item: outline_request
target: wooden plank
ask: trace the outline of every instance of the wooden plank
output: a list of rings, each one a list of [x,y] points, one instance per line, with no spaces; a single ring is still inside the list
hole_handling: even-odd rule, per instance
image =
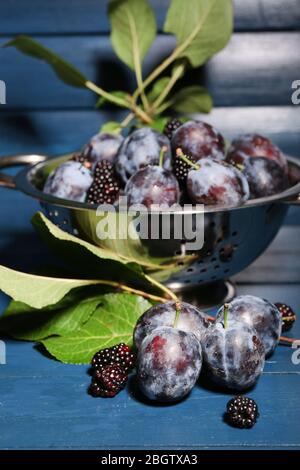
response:
[[[238,106],[291,105],[291,84],[300,74],[300,58],[298,52],[300,33],[293,33],[236,33],[227,48],[217,55],[200,71],[193,71],[188,78],[188,82],[203,84],[211,91],[216,106]],[[67,86],[58,79],[46,64],[24,56],[14,49],[0,49],[1,71],[1,79],[7,83],[7,104],[5,109],[18,109],[89,108],[94,106],[97,97],[91,92]],[[114,56],[108,37],[80,36],[37,37],[46,45],[79,68],[89,78],[100,84],[107,89],[125,89],[132,90],[135,86],[133,74]],[[169,53],[174,46],[174,40],[168,36],[159,36],[147,57],[144,69],[145,75]]]
[[[1,155],[5,155],[23,152],[40,152],[52,155],[78,150],[93,134],[97,132],[103,122],[113,119],[117,120],[122,118],[125,114],[106,111],[99,112],[95,111],[77,111],[42,111],[20,112],[0,113],[0,127]],[[292,155],[299,155],[300,143],[300,113],[296,106],[288,107],[253,107],[215,108],[210,115],[197,116],[213,124],[222,131],[229,140],[235,136],[247,132],[259,132],[268,136],[281,147],[283,151]]]
[[[1,34],[14,34],[25,33],[30,34],[45,33],[49,34],[60,33],[109,33],[109,23],[107,19],[106,11],[108,0],[84,0],[84,6],[82,0],[29,0],[25,2],[21,0],[11,0],[2,4],[1,13]],[[288,30],[300,28],[300,17],[298,0],[251,0],[234,0],[235,18],[235,30]],[[157,16],[159,28],[161,31],[169,0],[149,0]]]
[[[300,248],[299,244],[300,234],[300,227],[297,226],[293,227],[283,227],[273,242],[263,255],[259,258],[249,267],[233,278],[237,283],[269,284],[273,283],[281,285],[283,283],[300,283]],[[298,216],[298,224],[299,222],[299,214]]]
[[[298,393],[300,382],[300,374],[280,375],[264,375],[250,395],[257,401],[261,414],[257,425],[246,434],[223,423],[223,415],[231,395],[218,392],[203,384],[196,386],[189,397],[176,405],[162,407],[143,401],[142,397],[137,393],[133,379],[126,390],[112,400],[95,399],[87,395],[86,391],[90,378],[82,373],[80,367],[73,377],[64,376],[39,378],[38,373],[33,377],[16,377],[9,379],[0,380],[1,393],[0,424],[5,431],[2,435],[0,446],[4,449],[39,449],[43,448],[86,449],[180,449],[227,448],[300,448],[300,404]],[[22,355],[22,366],[26,369],[27,356]],[[22,400],[20,400],[20,390],[22,390]],[[122,431],[126,422],[126,432]]]

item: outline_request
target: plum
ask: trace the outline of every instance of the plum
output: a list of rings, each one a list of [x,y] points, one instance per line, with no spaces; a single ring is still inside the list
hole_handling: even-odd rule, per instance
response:
[[[164,149],[164,158],[163,167],[170,171],[171,167],[170,161],[171,155],[169,139],[166,136],[151,128],[145,127],[134,131],[123,141],[116,158],[116,169],[123,183],[126,184],[131,176],[135,174],[139,169],[151,165],[158,165],[160,158],[162,149]]]
[[[225,157],[225,142],[223,136],[215,129],[210,125],[201,121],[188,121],[178,128],[173,134],[171,142],[171,145],[173,157],[176,157],[177,148],[182,148],[183,153],[192,159],[197,160],[206,157],[210,157],[219,160],[223,160]]]
[[[208,158],[201,158],[189,172],[187,178],[187,189],[189,196],[193,203],[218,206],[227,206],[225,207],[237,206],[245,202],[249,197],[249,186],[246,177],[236,168],[226,163]]]
[[[163,402],[172,402],[180,400],[190,392],[198,379],[202,365],[202,355],[201,346],[195,335],[170,327],[162,327],[154,330],[143,341],[139,350],[137,362],[137,376],[139,387],[143,394],[151,400]]]
[[[124,139],[120,134],[108,133],[98,133],[91,138],[89,142],[85,145],[82,151],[82,156],[92,163],[94,167],[98,162],[105,160],[113,162],[122,143]]]
[[[176,178],[171,172],[159,166],[148,166],[137,171],[128,181],[125,188],[125,195],[127,196],[129,205],[138,204],[142,204],[149,208],[152,204],[171,206],[179,202],[180,194],[179,186]]]
[[[146,311],[139,319],[135,327],[134,334],[133,334],[135,346],[139,349],[144,338],[157,328],[166,326],[170,327],[174,325],[176,313],[178,307],[175,301],[170,301],[165,303],[155,305]],[[180,314],[176,328],[183,331],[193,333],[201,343],[204,334],[209,326],[209,323],[206,318],[205,314],[192,305],[181,301],[179,305],[180,309]]]
[[[242,165],[236,164],[241,170],[246,177],[250,188],[250,196],[252,199],[256,198],[265,197],[279,193],[285,190],[289,185],[287,174],[283,171],[281,166],[274,160],[263,157],[249,157]],[[232,164],[234,157],[232,157],[231,162]]]
[[[207,332],[202,342],[203,354],[203,359],[209,378],[218,385],[227,389],[240,391],[245,390],[253,386],[263,371],[265,360],[265,352],[263,344],[255,330],[244,323],[230,323],[227,325],[221,322],[216,322]]]
[[[87,192],[93,181],[92,171],[79,162],[69,161],[60,165],[50,173],[45,183],[43,190],[45,193],[56,197],[80,202],[84,202],[86,198]]]
[[[275,350],[280,338],[282,329],[282,317],[280,312],[276,306],[268,301],[252,295],[243,295],[237,297],[229,304],[228,315],[228,323],[229,325],[238,323],[245,324],[255,329],[264,346],[266,357],[269,357]],[[216,318],[216,322],[224,322],[224,307],[221,307]]]
[[[229,150],[226,158],[229,162],[233,160],[238,163],[243,164],[245,160],[249,157],[264,157],[272,160],[276,162],[282,169],[286,174],[288,170],[287,160],[279,148],[273,143],[268,138],[258,134],[246,134],[237,138],[233,141]]]

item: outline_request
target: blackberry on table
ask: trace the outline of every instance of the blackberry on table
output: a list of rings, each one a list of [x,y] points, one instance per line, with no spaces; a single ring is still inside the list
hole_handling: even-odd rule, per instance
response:
[[[89,394],[94,397],[104,397],[102,398],[109,397],[114,397],[118,392],[110,390],[108,390],[99,385],[97,381],[93,380],[89,388]]]
[[[282,316],[282,331],[285,332],[289,331],[292,329],[293,325],[296,320],[296,315],[292,308],[289,306],[285,304],[281,303],[276,303],[275,306],[277,307],[280,312]]]
[[[88,203],[97,204],[114,204],[118,197],[120,192],[120,184],[114,170],[114,165],[110,162],[106,160],[101,160],[103,161],[98,162],[95,168],[94,173],[94,179],[92,184],[88,191],[87,200]]]
[[[227,411],[226,416],[228,423],[235,427],[243,429],[248,429],[253,427],[257,421],[259,415],[258,408],[256,403],[253,399],[243,396],[237,396],[229,401],[227,405]]]
[[[128,377],[128,375],[120,365],[116,364],[110,364],[112,365],[107,365],[99,369],[94,370],[91,384],[89,388],[89,392],[92,396],[97,397],[114,397],[118,393],[125,387]]]
[[[121,343],[110,348],[106,348],[99,351],[95,354],[91,362],[92,368],[102,370],[104,366],[117,364],[121,365],[125,372],[129,372],[133,368],[135,364],[135,356],[130,347],[123,343]]]
[[[175,118],[167,122],[164,128],[163,133],[171,140],[172,137],[174,132],[183,124],[181,121]]]
[[[106,390],[118,393],[122,389],[123,389],[126,383],[128,378],[127,374],[121,366],[117,364],[106,366],[102,369],[100,378],[99,383],[101,383]]]

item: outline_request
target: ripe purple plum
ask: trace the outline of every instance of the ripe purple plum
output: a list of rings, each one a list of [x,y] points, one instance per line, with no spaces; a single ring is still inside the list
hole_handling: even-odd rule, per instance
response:
[[[246,177],[236,168],[226,163],[208,158],[201,158],[189,172],[187,178],[187,188],[189,196],[193,203],[224,207],[239,206],[249,199],[249,186]]]
[[[265,360],[265,352],[263,344],[255,330],[242,322],[227,325],[221,322],[217,322],[209,328],[202,343],[203,353],[203,358],[209,378],[215,383],[220,386],[232,390],[242,391],[252,387],[256,382],[263,371]]]
[[[199,376],[202,365],[202,355],[201,346],[195,335],[170,327],[162,327],[156,329],[144,339],[139,350],[137,364],[137,375],[139,387],[143,394],[151,400],[162,402],[172,402],[177,401],[185,397],[193,388]]]
[[[237,297],[229,304],[228,313],[228,325],[245,324],[255,329],[264,346],[266,357],[268,357],[275,351],[280,339],[282,328],[282,315],[275,305],[264,299],[250,295],[244,295]],[[216,322],[222,323],[224,320],[224,307],[221,307],[216,318]]]
[[[179,186],[176,178],[170,171],[158,166],[148,166],[137,171],[128,181],[125,188],[125,195],[127,196],[129,205],[138,204],[142,204],[149,208],[152,204],[171,206],[179,202],[180,194]]]
[[[201,121],[188,121],[178,128],[173,134],[171,142],[172,153],[175,158],[176,154],[178,148],[182,149],[183,153],[192,159],[197,160],[206,157],[222,160],[225,158],[225,142],[223,137],[213,126]]]
[[[43,191],[47,194],[61,198],[80,202],[84,202],[87,196],[87,192],[93,181],[92,171],[79,162],[71,161],[63,163],[51,172],[45,183]]]
[[[98,162],[106,160],[112,163],[114,161],[118,151],[124,139],[120,134],[108,133],[99,133],[94,135],[84,147],[82,151],[82,155],[95,166]]]
[[[241,170],[246,177],[249,185],[251,199],[269,196],[282,192],[287,188],[289,183],[287,175],[276,161],[263,157],[249,157],[244,161],[243,166],[237,163],[236,166],[241,169]],[[231,157],[231,162],[232,164],[235,157]]]
[[[274,161],[287,173],[288,169],[287,161],[285,157],[279,148],[268,138],[258,134],[245,134],[235,139],[232,143],[227,156],[227,162],[233,160],[241,164],[249,157],[264,157],[270,159]]]
[[[157,328],[164,327],[172,327],[175,321],[178,305],[175,301],[170,301],[162,304],[156,304],[145,312],[139,319],[137,323],[133,334],[135,346],[139,349],[144,338]],[[205,314],[192,305],[181,301],[179,305],[180,313],[176,327],[176,328],[185,332],[194,334],[201,343],[202,339],[209,325]]]
[[[164,151],[164,158],[163,167],[169,171],[171,168],[170,159],[171,155],[169,139],[166,136],[151,128],[145,127],[134,131],[125,139],[120,148],[116,158],[116,169],[123,183],[126,184],[130,178],[132,176],[141,168],[151,165],[158,165],[159,163],[162,150]]]

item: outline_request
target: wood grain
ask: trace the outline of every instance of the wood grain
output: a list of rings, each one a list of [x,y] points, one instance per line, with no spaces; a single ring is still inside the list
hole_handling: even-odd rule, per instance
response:
[[[99,112],[95,111],[62,111],[39,111],[0,113],[0,138],[1,144],[0,155],[6,155],[25,152],[41,152],[50,155],[61,154],[77,150],[95,133],[99,130],[102,123],[108,120],[120,120],[125,114],[106,111]],[[285,107],[272,107],[253,107],[215,108],[210,115],[197,116],[213,124],[222,131],[228,139],[245,132],[257,132],[267,135],[287,153],[292,155],[299,156],[300,142],[300,114],[297,106]]]
[[[84,0],[84,9],[82,0],[26,0],[11,0],[1,5],[0,29],[2,34],[17,34],[24,33],[31,34],[82,33],[86,34],[109,33],[109,24],[106,13],[108,0]],[[235,18],[235,29],[241,31],[278,30],[300,29],[300,17],[298,0],[251,0],[234,0]],[[149,0],[155,11],[160,31],[163,24],[169,0]]]
[[[227,48],[218,54],[200,71],[193,71],[187,79],[188,83],[204,84],[210,91],[214,99],[215,106],[239,106],[290,105],[292,92],[291,83],[300,76],[300,58],[298,51],[300,32],[284,32],[282,33],[236,33]],[[4,109],[74,109],[94,107],[97,97],[91,92],[67,86],[58,79],[46,64],[25,56],[12,48],[0,49],[1,71],[1,79],[5,81],[7,86],[7,104]],[[132,74],[114,55],[108,37],[84,36],[71,36],[37,37],[41,42],[75,65],[90,79],[110,90],[127,88],[128,92],[136,87]],[[174,40],[168,36],[159,36],[148,54],[144,68],[145,76],[174,48]],[[10,38],[5,36],[3,43]]]

